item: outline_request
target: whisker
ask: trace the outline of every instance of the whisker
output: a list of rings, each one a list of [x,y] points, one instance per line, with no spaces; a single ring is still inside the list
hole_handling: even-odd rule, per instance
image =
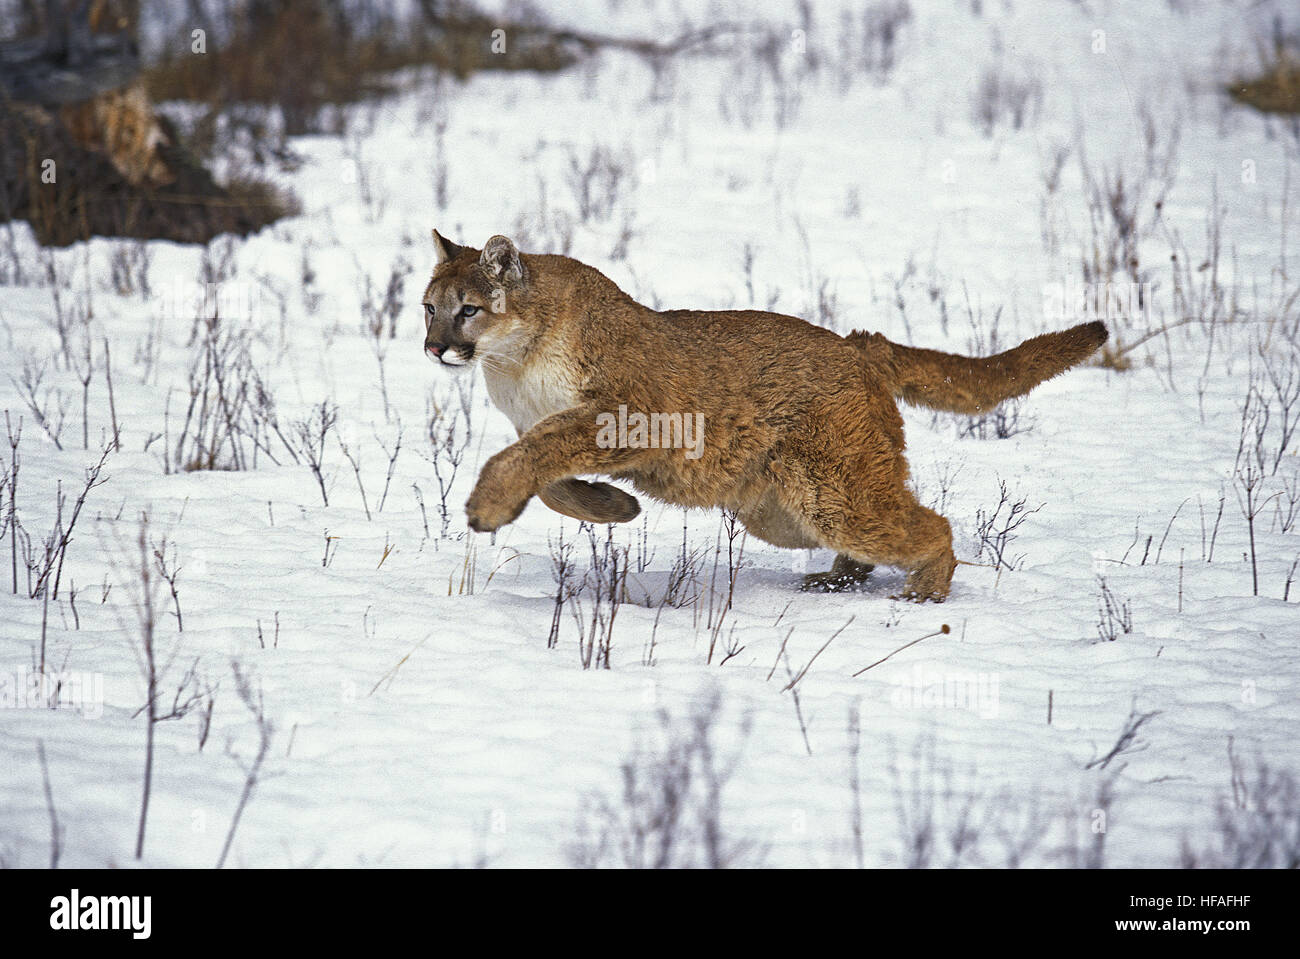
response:
[[[516,358],[496,354],[480,353],[480,360],[485,367],[500,372],[508,372],[510,367],[505,364],[511,364],[515,368],[522,369],[523,365],[521,361]]]

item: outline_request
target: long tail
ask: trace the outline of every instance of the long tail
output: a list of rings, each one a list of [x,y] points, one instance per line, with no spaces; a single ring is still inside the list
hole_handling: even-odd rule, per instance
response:
[[[1044,381],[1062,373],[1086,359],[1108,339],[1108,332],[1102,322],[1091,322],[1063,331],[1038,335],[1005,352],[984,358],[972,358],[896,344],[879,334],[852,332],[846,338],[863,353],[872,374],[887,386],[896,398],[933,409],[973,415],[991,409],[1004,400],[1024,395]]]

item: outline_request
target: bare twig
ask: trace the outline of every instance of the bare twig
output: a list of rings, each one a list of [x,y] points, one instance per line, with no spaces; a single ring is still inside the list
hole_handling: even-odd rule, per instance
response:
[[[64,830],[59,823],[53,796],[48,767],[43,741],[37,740],[37,747],[38,756],[42,770],[44,790],[51,829],[51,850],[50,869],[57,869],[61,855]]]
[[[1138,737],[1138,733],[1144,724],[1160,714],[1158,710],[1138,715],[1134,702],[1120,735],[1115,744],[1107,754],[1086,764],[1084,768],[1090,770],[1094,768],[1105,769],[1112,760],[1124,753],[1145,749],[1145,744]]]
[[[245,772],[245,782],[217,863],[216,868],[222,868],[228,855],[241,818],[257,784],[263,763],[270,748],[275,729],[273,722],[267,718],[260,689],[254,692],[250,678],[246,676],[237,660],[231,663],[238,695],[255,720],[259,736],[258,752],[253,762],[247,767],[235,756],[236,761]]]
[[[853,674],[855,678],[863,673],[883,663],[898,653],[926,639],[941,635],[946,635],[951,632],[949,624],[942,624],[938,631],[922,636],[905,644],[879,660],[861,669]]]

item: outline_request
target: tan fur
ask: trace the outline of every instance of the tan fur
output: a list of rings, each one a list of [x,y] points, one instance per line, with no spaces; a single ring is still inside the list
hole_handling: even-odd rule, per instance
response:
[[[640,492],[683,507],[723,507],[735,510],[751,534],[775,545],[794,548],[828,547],[840,554],[830,575],[809,578],[808,586],[835,588],[864,577],[874,563],[907,569],[907,597],[940,601],[947,595],[955,564],[948,521],[920,504],[906,485],[903,426],[895,398],[940,409],[979,413],[1079,363],[1107,339],[1100,322],[1040,336],[995,357],[972,359],[894,344],[878,334],[853,333],[846,337],[790,316],[754,311],[654,311],[635,302],[599,271],[563,256],[520,254],[506,237],[491,238],[481,251],[451,243],[434,232],[439,263],[426,290],[426,352],[450,367],[482,363],[490,396],[513,422],[521,438],[488,460],[467,503],[468,524],[477,531],[494,530],[516,519],[533,495],[563,514],[598,522],[625,521],[639,511],[635,498],[605,483],[584,483],[575,477],[598,474],[628,481]],[[598,419],[622,408],[643,413],[703,414],[703,442],[698,450],[599,446]]]
[[[130,184],[159,186],[172,182],[175,178],[158,152],[159,146],[168,143],[167,137],[158,120],[142,83],[137,82],[125,88],[102,93],[89,100],[61,107],[61,118],[78,145],[105,153],[118,171]]]

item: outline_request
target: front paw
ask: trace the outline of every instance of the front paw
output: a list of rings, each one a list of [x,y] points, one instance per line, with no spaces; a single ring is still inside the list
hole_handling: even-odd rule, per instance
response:
[[[494,480],[485,469],[466,504],[468,524],[475,532],[491,532],[514,521],[522,512],[534,493],[511,483],[508,477],[502,480]]]

